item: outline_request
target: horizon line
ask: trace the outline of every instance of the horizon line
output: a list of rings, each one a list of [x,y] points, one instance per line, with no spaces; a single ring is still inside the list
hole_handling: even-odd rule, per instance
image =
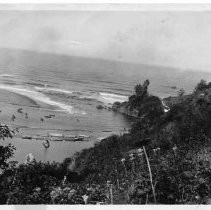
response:
[[[32,49],[14,48],[4,47],[0,47],[0,50],[7,50],[22,51],[34,53],[41,54],[51,55],[62,56],[71,57],[88,59],[92,60],[97,59],[97,60],[101,60],[109,62],[114,62],[124,64],[140,66],[144,66],[158,68],[163,68],[168,69],[168,68],[182,72],[186,72],[205,73],[211,74],[211,72],[209,71],[199,69],[187,68],[176,67],[167,65],[157,64],[150,64],[134,62],[120,60],[114,59],[110,59],[98,57],[89,56],[69,55],[71,54],[60,53],[45,51],[36,51]]]

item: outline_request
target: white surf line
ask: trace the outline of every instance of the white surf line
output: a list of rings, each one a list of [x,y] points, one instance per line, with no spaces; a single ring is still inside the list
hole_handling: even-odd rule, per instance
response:
[[[128,100],[128,96],[120,95],[112,93],[100,92],[99,95],[100,93],[100,97],[103,97],[101,98],[109,103],[119,102],[123,102]]]
[[[56,88],[42,87],[35,87],[36,90],[41,91],[47,92],[51,91],[61,93],[71,94],[74,92],[67,90]]]
[[[48,97],[39,92],[34,91],[21,88],[13,87],[5,85],[0,85],[0,89],[7,90],[7,91],[15,93],[21,95],[25,96],[32,99],[36,101],[39,101],[46,104],[53,106],[59,107],[63,110],[69,113],[70,114],[85,114],[85,112],[75,111],[73,111],[73,107],[69,105],[64,104],[60,102],[57,102],[52,100]]]
[[[16,75],[4,74],[0,74],[0,77],[14,77]]]

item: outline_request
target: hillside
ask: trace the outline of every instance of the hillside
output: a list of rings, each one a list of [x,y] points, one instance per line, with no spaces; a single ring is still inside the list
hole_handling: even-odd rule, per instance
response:
[[[125,159],[127,163],[126,168],[131,177],[128,177],[128,180],[137,175],[138,172],[134,173],[131,163],[130,158],[134,156],[138,157],[137,152],[145,145],[152,161],[152,162],[156,162],[158,168],[161,163],[165,164],[159,173],[163,173],[164,169],[171,174],[167,174],[172,177],[174,169],[170,170],[166,165],[173,151],[172,148],[178,148],[178,159],[175,163],[178,167],[188,161],[192,164],[193,159],[198,158],[194,155],[199,153],[207,147],[210,143],[210,139],[211,135],[210,131],[211,121],[211,92],[210,83],[207,84],[202,81],[197,86],[192,94],[175,98],[172,103],[168,112],[164,113],[161,101],[156,97],[150,96],[147,92],[148,81],[141,85],[137,85],[136,88],[140,91],[136,91],[136,95],[130,97],[128,102],[121,104],[114,104],[115,109],[122,111],[122,106],[126,110],[134,111],[135,108],[137,114],[140,118],[133,126],[129,134],[125,134],[121,136],[113,136],[104,140],[93,148],[83,151],[78,157],[76,163],[76,170],[80,173],[85,171],[89,171],[89,179],[95,183],[102,183],[106,180],[111,180],[111,182],[117,184],[116,182],[117,176],[123,183],[122,179],[125,180],[124,173],[124,168],[122,165],[121,159]],[[162,161],[158,163],[153,154],[153,153],[158,147],[160,152],[159,154]],[[159,202],[172,202],[177,202],[163,197]],[[136,159],[135,164],[137,168],[139,164]],[[158,176],[157,168],[154,176]],[[194,154],[192,158],[190,160],[190,154]],[[145,174],[148,168],[145,166]],[[133,156],[129,156],[132,152]],[[184,168],[180,168],[183,172]],[[207,177],[210,183],[210,178]],[[191,170],[195,170],[193,167]]]

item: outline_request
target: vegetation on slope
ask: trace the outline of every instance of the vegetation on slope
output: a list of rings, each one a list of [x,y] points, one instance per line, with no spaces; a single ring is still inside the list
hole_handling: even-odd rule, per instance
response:
[[[211,134],[211,83],[207,83],[202,80],[196,87],[192,94],[187,95],[181,94],[172,100],[169,98],[163,101],[171,108],[168,112],[164,112],[164,108],[161,101],[158,97],[152,96],[148,93],[149,80],[142,85],[138,84],[135,88],[134,95],[130,97],[128,102],[114,104],[114,108],[118,111],[129,111],[137,114],[137,119],[131,129],[129,134],[124,134],[120,136],[115,135],[103,140],[92,148],[84,150],[76,156],[74,172],[72,169],[73,158],[66,159],[62,164],[56,163],[44,163],[33,161],[17,166],[14,164],[8,164],[8,159],[12,154],[14,149],[10,145],[6,147],[1,146],[0,161],[1,172],[0,177],[0,203],[21,204],[56,203],[60,204],[95,203],[102,203],[106,204],[113,203],[145,204],[149,203],[172,204],[198,204],[207,203],[211,197],[211,156],[209,151]],[[11,137],[11,133],[7,127],[2,127],[0,138],[7,137]]]
[[[150,107],[144,112],[142,108],[141,118],[137,120],[132,127],[130,134],[126,134],[122,136],[113,136],[103,141],[95,147],[82,152],[77,161],[76,167],[81,171],[91,169],[90,178],[93,182],[102,183],[106,180],[111,180],[116,186],[117,176],[121,179],[125,179],[124,168],[121,164],[121,159],[124,158],[128,159],[126,167],[129,172],[131,177],[134,176],[132,165],[127,152],[135,154],[138,149],[145,145],[152,163],[155,161],[155,168],[153,173],[157,180],[158,186],[162,186],[162,179],[165,180],[163,187],[167,180],[175,180],[174,186],[170,184],[165,188],[169,187],[169,194],[171,189],[176,190],[175,185],[179,182],[176,182],[176,173],[181,179],[180,174],[186,170],[185,167],[186,162],[194,163],[191,170],[197,170],[196,160],[201,151],[209,145],[210,141],[211,111],[211,93],[210,84],[201,81],[191,95],[187,96],[181,96],[175,104],[171,106],[170,110],[166,113],[156,110],[161,110],[161,105],[160,100],[156,100],[146,92],[146,85],[149,82],[145,82],[143,86],[139,85],[134,90],[138,90],[144,94],[135,94],[132,98],[132,104],[130,98],[126,105],[131,109],[141,107]],[[184,202],[184,199],[169,199],[161,196],[159,200],[160,203],[175,203]],[[159,148],[161,161],[157,163],[158,159],[153,156],[155,148]],[[174,153],[173,147],[180,151],[177,155],[178,160],[170,158]],[[210,168],[203,168],[210,176]],[[172,162],[173,168],[168,163],[168,161]],[[187,186],[182,181],[181,186]],[[175,194],[180,195],[180,190]],[[147,173],[147,167],[143,170]],[[210,181],[210,177],[208,176],[206,178]],[[158,191],[162,191],[161,187]]]

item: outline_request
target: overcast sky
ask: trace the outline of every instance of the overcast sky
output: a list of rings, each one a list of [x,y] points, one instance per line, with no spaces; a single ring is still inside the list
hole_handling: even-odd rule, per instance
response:
[[[211,71],[211,12],[195,11],[196,12],[186,11],[127,11],[50,11],[6,11],[0,11],[0,47],[27,49],[38,51],[45,51],[55,53],[62,53],[70,55],[75,55],[91,57],[97,57],[116,60],[148,64],[178,67],[185,69],[189,68],[199,70]]]

